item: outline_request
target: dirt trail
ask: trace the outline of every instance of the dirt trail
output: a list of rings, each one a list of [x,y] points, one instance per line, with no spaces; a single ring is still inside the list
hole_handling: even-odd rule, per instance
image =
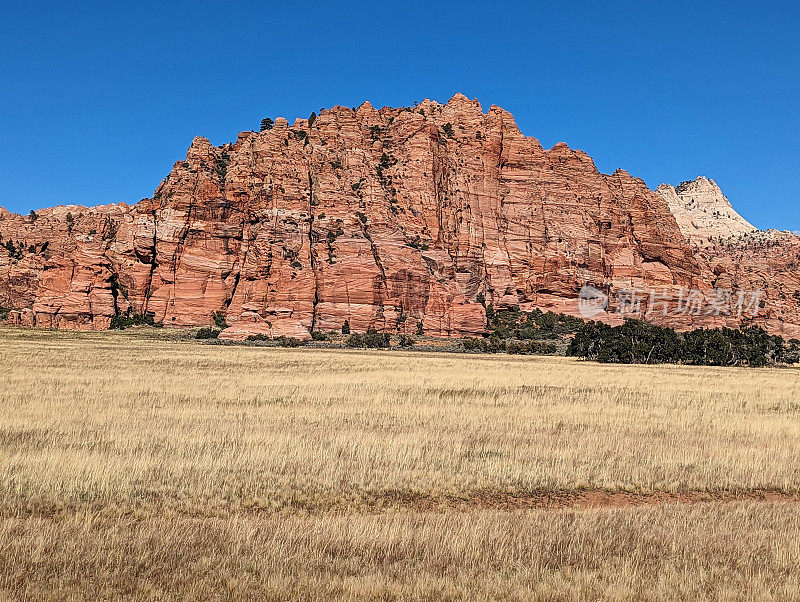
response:
[[[377,506],[402,507],[422,511],[488,509],[508,510],[527,509],[559,509],[618,508],[645,505],[673,504],[718,503],[743,501],[764,502],[800,502],[800,492],[793,493],[769,490],[754,490],[734,492],[722,491],[713,492],[703,491],[662,492],[638,493],[634,492],[595,490],[552,492],[544,491],[517,495],[486,492],[469,498],[432,498],[425,496],[403,495],[375,500]]]

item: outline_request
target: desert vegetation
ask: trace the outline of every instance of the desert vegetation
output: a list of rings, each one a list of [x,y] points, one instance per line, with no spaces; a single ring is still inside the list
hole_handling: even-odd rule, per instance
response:
[[[779,336],[771,335],[759,326],[742,326],[738,328],[697,329],[682,333],[639,320],[627,320],[621,325],[613,327],[599,322],[588,322],[580,325],[566,350],[567,355],[580,357],[605,363],[649,364],[680,363],[692,365],[760,367],[779,364],[797,364],[800,360],[800,341],[794,339],[787,341]]]
[[[599,364],[563,357],[450,354],[371,349],[329,349],[210,345],[174,331],[139,327],[99,334],[0,329],[0,360],[6,368],[0,387],[0,596],[19,599],[110,598],[289,598],[437,599],[509,597],[519,599],[788,599],[800,589],[800,421],[800,373],[797,369]]]

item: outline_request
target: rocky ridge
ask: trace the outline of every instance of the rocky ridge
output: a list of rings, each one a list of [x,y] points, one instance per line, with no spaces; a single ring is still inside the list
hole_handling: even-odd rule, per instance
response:
[[[703,176],[699,176],[694,180],[684,182],[675,187],[669,184],[661,184],[656,190],[667,202],[683,234],[694,245],[709,244],[713,241],[755,232],[757,229],[740,216],[715,182]]]
[[[474,336],[486,331],[486,306],[548,309],[578,315],[578,291],[587,284],[609,291],[659,288],[674,294],[686,288],[710,289],[724,273],[731,286],[752,285],[757,272],[781,303],[779,308],[766,307],[758,319],[780,333],[794,329],[796,302],[785,302],[798,288],[794,280],[778,291],[772,278],[787,271],[793,243],[782,243],[786,257],[751,273],[688,245],[666,199],[623,170],[601,175],[588,155],[560,143],[549,149],[519,131],[510,113],[494,105],[485,113],[478,102],[457,94],[444,105],[427,100],[412,108],[336,107],[291,124],[279,117],[270,130],[239,133],[236,142],[218,146],[199,136],[150,198],[133,205],[54,207],[26,217],[0,211],[0,305],[11,309],[11,323],[59,328],[107,329],[114,315],[145,312],[168,326],[200,326],[222,316],[230,326],[222,336],[240,339],[252,334],[308,338],[311,330],[340,329],[346,319],[354,331],[424,332],[433,336]],[[733,323],[732,317],[657,315],[652,319],[676,327]],[[748,261],[760,265],[757,250],[749,250]]]

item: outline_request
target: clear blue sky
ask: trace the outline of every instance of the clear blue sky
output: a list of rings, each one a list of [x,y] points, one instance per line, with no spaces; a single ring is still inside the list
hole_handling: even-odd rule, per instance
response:
[[[255,129],[263,116],[305,117],[313,110],[338,104],[408,105],[427,97],[444,102],[457,90],[480,100],[485,109],[496,103],[513,112],[522,131],[549,147],[560,140],[589,153],[604,173],[621,166],[653,187],[705,175],[716,180],[743,215],[759,227],[800,228],[800,10],[791,3],[691,2],[609,2],[306,2],[216,2],[8,2],[0,20],[0,205],[19,212],[59,203],[134,202],[150,194],[197,134],[209,137],[215,145],[234,140],[238,130]]]

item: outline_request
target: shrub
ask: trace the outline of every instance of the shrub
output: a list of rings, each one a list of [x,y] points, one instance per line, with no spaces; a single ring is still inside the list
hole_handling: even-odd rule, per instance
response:
[[[248,341],[266,341],[273,340],[268,335],[261,333],[258,334],[250,335],[245,339]]]
[[[295,348],[303,345],[302,341],[296,338],[292,337],[287,337],[282,335],[274,339],[279,346]]]
[[[343,324],[341,330],[342,334],[350,334],[351,330],[350,329],[350,324],[348,319],[346,319]]]
[[[260,131],[264,132],[263,131],[272,129],[274,122],[271,118],[267,117],[265,117],[265,118],[261,120],[260,127]]]
[[[332,229],[328,231],[326,237],[329,244],[333,244],[336,240],[336,239],[344,234],[344,230],[340,227],[335,228],[337,229]]]
[[[12,240],[7,240],[4,244],[9,256],[13,259],[21,259],[23,255],[24,247],[21,243],[18,249]]]
[[[487,339],[474,338],[465,340],[461,342],[465,350],[483,353],[496,353],[506,351],[506,342],[500,339],[497,336],[493,335]]]
[[[486,339],[472,338],[462,340],[462,345],[466,351],[487,352],[488,350],[488,343]]]
[[[312,111],[308,119],[308,127],[311,128],[317,117],[316,113]]]
[[[417,323],[416,334],[418,336],[424,336],[423,324],[421,320]]]
[[[33,210],[31,210],[29,214],[29,218],[30,222],[35,222],[38,218],[38,214]]]
[[[515,341],[509,341],[505,343],[505,351],[510,354],[524,354],[528,352],[528,347],[523,343]]]
[[[198,330],[195,336],[196,339],[217,339],[221,330],[211,327],[203,327]]]
[[[328,336],[328,335],[320,331],[312,331],[311,334],[312,340],[317,341],[327,341],[329,337]]]
[[[155,322],[153,315],[147,313],[141,314],[133,313],[129,313],[123,314],[117,314],[111,318],[110,329],[116,329],[121,330],[133,326],[137,326],[144,325],[156,327],[161,327],[164,325],[160,322]]]
[[[413,347],[415,343],[415,339],[410,336],[405,334],[401,334],[399,338],[399,344],[401,347],[408,348]]]
[[[354,333],[347,338],[346,342],[346,346],[356,348],[365,346],[363,342],[363,336],[357,333]]]
[[[795,339],[791,339],[785,347],[782,350],[777,359],[778,363],[793,364],[800,363],[800,340]]]
[[[452,124],[448,122],[449,123],[445,123],[443,127],[443,131],[446,136],[450,138],[454,138],[454,132]]]
[[[228,324],[226,320],[226,316],[224,311],[220,310],[212,313],[212,318],[215,326],[221,329],[228,328]]]
[[[215,171],[219,179],[223,185],[227,175],[227,169],[230,164],[231,160],[230,154],[226,151],[223,150],[220,155],[215,161],[214,171]]]
[[[346,341],[347,346],[357,348],[386,348],[390,346],[390,335],[387,333],[380,333],[373,329],[369,329],[365,334],[352,334]]]
[[[553,355],[557,353],[558,349],[555,343],[551,342],[540,341],[531,343],[531,353],[543,355]]]

